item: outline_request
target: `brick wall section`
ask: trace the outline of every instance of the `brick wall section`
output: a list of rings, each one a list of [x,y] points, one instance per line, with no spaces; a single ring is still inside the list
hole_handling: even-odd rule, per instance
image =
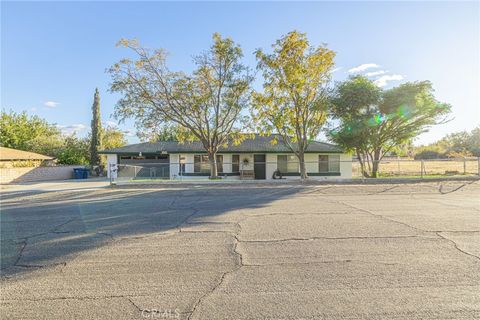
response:
[[[73,178],[73,168],[84,168],[80,165],[81,166],[76,166],[57,166],[35,167],[2,168],[0,168],[0,183],[4,184],[11,183],[37,181],[60,180],[70,179]]]

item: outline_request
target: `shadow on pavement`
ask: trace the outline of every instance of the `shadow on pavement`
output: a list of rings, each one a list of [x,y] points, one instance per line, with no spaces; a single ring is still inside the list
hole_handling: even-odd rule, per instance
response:
[[[169,188],[163,190],[153,189],[99,189],[95,190],[21,193],[15,192],[2,194],[2,208],[0,217],[1,247],[1,266],[2,276],[9,277],[19,273],[28,273],[34,270],[65,264],[77,253],[107,244],[114,239],[133,236],[142,236],[174,230],[194,216],[208,216],[221,215],[233,210],[263,207],[274,200],[290,196],[304,190],[302,186],[275,186],[265,187],[253,186],[225,187],[219,186],[211,187],[201,186],[187,189]]]

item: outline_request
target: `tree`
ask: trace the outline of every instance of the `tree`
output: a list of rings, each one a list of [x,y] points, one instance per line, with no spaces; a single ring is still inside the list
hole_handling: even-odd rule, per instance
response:
[[[97,87],[94,94],[94,101],[92,107],[91,135],[90,142],[90,166],[100,165],[100,157],[98,153],[102,140],[101,136],[102,128],[101,130],[100,109],[100,97],[99,92]]]
[[[362,76],[355,76],[337,85],[332,101],[333,118],[339,120],[340,124],[328,133],[332,141],[342,146],[347,150],[355,152],[360,162],[362,172],[365,177],[377,178],[380,162],[384,155],[395,148],[409,141],[432,126],[446,121],[446,116],[450,111],[450,105],[439,102],[434,98],[432,86],[429,81],[406,83],[388,90],[383,90],[376,88],[373,82]]]
[[[241,113],[247,104],[249,96],[249,87],[252,80],[247,68],[241,63],[242,49],[229,38],[223,38],[216,32],[213,36],[213,44],[208,51],[194,58],[196,68],[191,75],[180,72],[171,72],[166,65],[166,54],[163,49],[151,50],[141,47],[136,40],[121,40],[118,45],[129,48],[136,54],[137,60],[124,59],[112,66],[109,70],[113,80],[110,91],[124,94],[116,106],[115,115],[121,120],[132,117],[136,119],[138,125],[153,123],[165,125],[177,125],[184,129],[177,138],[182,142],[197,139],[201,142],[209,157],[211,170],[210,177],[217,178],[216,153],[220,147],[231,142],[237,143],[242,139],[241,130],[245,120]]]
[[[26,150],[58,158],[58,156],[65,147],[65,137],[59,134],[60,135],[46,136],[39,136],[33,139],[26,142]]]
[[[469,132],[465,131],[451,133],[435,142],[425,146],[420,146],[415,149],[415,159],[440,158],[452,158],[476,156],[480,156],[480,128],[478,127]]]
[[[182,136],[181,130],[186,130],[176,125],[154,125],[156,126],[143,127],[137,131],[137,135],[140,139],[142,141],[156,142],[157,141],[178,141],[177,137]]]
[[[60,164],[73,165],[79,164],[82,165],[87,165],[89,162],[89,142],[90,142],[88,138],[79,138],[74,135],[66,136],[64,142],[64,147],[60,151],[57,156],[58,161]]]
[[[469,150],[472,154],[473,155],[477,157],[480,157],[480,127],[474,128],[471,132],[467,141],[468,146]]]
[[[262,71],[264,79],[263,92],[253,92],[253,111],[258,130],[263,134],[279,133],[284,144],[297,156],[300,166],[301,178],[306,180],[307,176],[304,155],[310,141],[317,137],[326,119],[327,114],[328,96],[327,87],[334,62],[335,53],[325,46],[314,47],[310,45],[305,34],[294,31],[284,36],[273,45],[273,54],[267,54],[260,50],[255,51],[258,62],[257,68]]]
[[[109,126],[105,128],[101,128],[101,142],[102,148],[106,149],[110,149],[122,147],[126,145],[127,141],[123,132],[120,130],[116,128]]]
[[[27,142],[38,137],[50,137],[57,136],[61,133],[56,126],[37,116],[28,116],[26,112],[16,113],[11,110],[8,113],[2,109],[1,113],[0,124],[0,144],[5,147],[29,151]]]

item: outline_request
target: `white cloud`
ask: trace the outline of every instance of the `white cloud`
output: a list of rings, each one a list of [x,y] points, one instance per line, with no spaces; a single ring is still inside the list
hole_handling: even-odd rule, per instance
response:
[[[380,71],[368,72],[364,74],[367,77],[372,77],[384,74],[387,72],[383,70],[378,70]]]
[[[60,103],[58,102],[52,101],[48,101],[44,103],[44,107],[45,106],[49,108],[53,108],[57,107]]]
[[[33,107],[28,110],[32,112],[38,111],[37,110],[37,108],[35,107]]]
[[[339,68],[335,68],[330,71],[330,73],[334,73],[341,70],[343,68],[341,67],[337,67]]]
[[[69,135],[83,131],[88,128],[87,127],[87,126],[83,124],[73,124],[71,125],[57,125],[57,127],[62,133],[63,134]]]
[[[118,127],[118,124],[116,122],[108,120],[108,122],[107,120],[104,124],[105,127],[109,127],[116,128]]]
[[[374,63],[368,63],[366,64],[362,64],[356,67],[352,68],[347,71],[350,73],[357,73],[365,71],[365,70],[375,68],[379,68],[380,66]]]
[[[397,81],[402,80],[405,78],[401,75],[395,74],[393,75],[386,75],[382,76],[374,81],[375,84],[380,87],[383,87],[387,85],[389,81]]]

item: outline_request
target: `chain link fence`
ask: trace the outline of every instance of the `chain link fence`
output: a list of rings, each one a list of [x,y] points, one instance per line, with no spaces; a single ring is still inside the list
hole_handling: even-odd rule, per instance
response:
[[[380,161],[379,164],[378,177],[381,178],[419,178],[442,177],[476,175],[480,175],[479,166],[480,158],[463,158],[461,159],[434,159],[422,160],[400,159],[385,159]],[[360,162],[356,161],[352,161],[352,177],[362,178]]]
[[[400,159],[384,159],[379,162],[377,179],[388,178],[442,178],[468,176],[480,176],[480,158],[415,160],[398,158]],[[115,164],[108,167],[111,183],[121,182],[164,181],[177,180],[181,181],[196,180],[200,178],[208,178],[210,174],[209,164],[205,164],[181,162],[182,163],[142,163],[137,165],[131,164]],[[272,162],[238,163],[221,162],[218,166],[218,178],[233,180],[270,179],[290,179],[299,177],[299,163],[293,160],[286,163]],[[312,179],[339,178],[350,176],[346,171],[351,170],[351,179],[365,179],[362,173],[360,162],[354,160],[349,161],[325,161],[305,162],[308,174]]]

